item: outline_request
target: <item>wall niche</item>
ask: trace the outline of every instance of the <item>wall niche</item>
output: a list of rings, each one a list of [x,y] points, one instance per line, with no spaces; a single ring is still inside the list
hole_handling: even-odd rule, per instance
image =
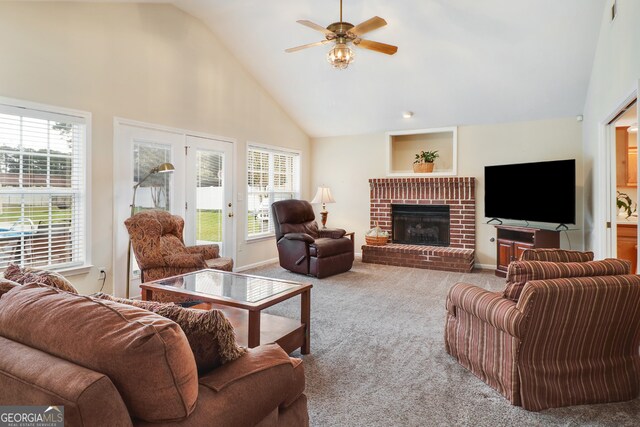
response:
[[[387,132],[387,176],[425,177],[430,176],[456,176],[457,172],[457,127],[440,128]],[[435,160],[433,172],[425,173],[415,173],[412,169],[416,154],[422,151],[437,151],[440,156]]]

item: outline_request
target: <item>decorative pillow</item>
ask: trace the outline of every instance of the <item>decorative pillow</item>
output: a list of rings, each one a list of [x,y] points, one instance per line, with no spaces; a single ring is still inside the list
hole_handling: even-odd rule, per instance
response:
[[[165,303],[154,301],[140,301],[114,297],[103,293],[99,293],[91,296],[100,299],[104,299],[145,309],[167,318],[177,323],[185,333],[195,359],[199,374],[205,373],[229,361],[235,360],[246,353],[246,349],[239,347],[236,343],[236,337],[233,327],[220,310],[213,309],[208,311],[204,310],[186,308],[170,303]]]
[[[553,248],[541,248],[539,249],[527,249],[521,254],[520,261],[537,261],[560,262],[586,262],[594,260],[594,252],[586,252]]]
[[[515,261],[509,264],[507,276],[507,283],[503,295],[506,298],[517,302],[524,286],[528,281],[563,278],[616,275],[630,274],[631,265],[630,261],[618,259],[605,259],[605,260],[582,262],[557,262],[535,261]]]
[[[4,273],[5,278],[23,285],[34,283],[42,284],[60,289],[69,292],[77,294],[78,293],[74,286],[65,278],[61,275],[52,271],[27,268],[22,268],[15,264],[11,263],[6,269]]]
[[[14,288],[21,285],[17,282],[6,279],[0,278],[0,297]]]

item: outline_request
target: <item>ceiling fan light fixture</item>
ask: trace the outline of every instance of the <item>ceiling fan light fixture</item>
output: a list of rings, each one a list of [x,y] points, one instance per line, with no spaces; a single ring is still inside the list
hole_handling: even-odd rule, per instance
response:
[[[351,47],[355,46],[389,55],[394,55],[398,50],[397,46],[390,45],[360,38],[367,33],[387,25],[387,22],[382,18],[375,16],[355,26],[348,22],[343,21],[342,14],[342,0],[340,0],[340,20],[329,25],[326,28],[313,22],[306,20],[297,20],[298,23],[319,32],[324,33],[324,39],[318,42],[303,45],[285,49],[285,52],[290,53],[332,42],[336,44],[327,54],[327,60],[335,69],[346,69],[354,59],[354,52]]]
[[[346,44],[342,43],[338,43],[327,53],[327,60],[334,68],[341,69],[346,69],[349,65],[353,61],[355,56],[353,50]]]

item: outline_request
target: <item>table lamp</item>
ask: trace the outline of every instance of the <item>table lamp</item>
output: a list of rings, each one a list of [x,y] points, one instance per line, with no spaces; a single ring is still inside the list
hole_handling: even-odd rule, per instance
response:
[[[332,197],[330,189],[328,187],[320,186],[319,185],[316,195],[310,203],[315,204],[322,203],[321,220],[323,228],[326,228],[326,224],[327,220],[328,212],[326,209],[326,203],[335,203],[335,199]]]

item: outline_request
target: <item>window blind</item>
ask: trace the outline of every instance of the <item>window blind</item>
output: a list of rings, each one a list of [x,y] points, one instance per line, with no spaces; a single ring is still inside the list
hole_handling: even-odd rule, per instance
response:
[[[87,125],[86,118],[52,112],[0,104],[0,270],[12,262],[22,266],[53,267],[64,267],[85,264],[85,240],[86,193],[85,184],[85,149],[87,141]]]
[[[281,200],[300,198],[299,154],[261,147],[249,146],[247,157],[247,205],[248,209],[247,228],[247,238],[255,238],[274,234],[274,227],[270,207],[273,202]]]

